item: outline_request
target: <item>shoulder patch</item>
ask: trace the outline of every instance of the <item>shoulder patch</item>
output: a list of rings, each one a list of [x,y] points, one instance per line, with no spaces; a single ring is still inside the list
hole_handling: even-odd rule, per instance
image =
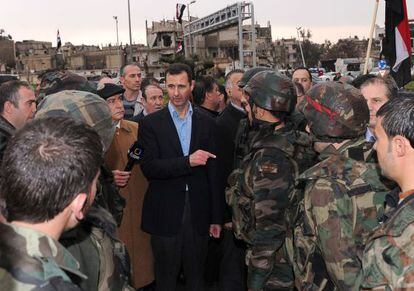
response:
[[[277,164],[269,162],[266,162],[258,166],[258,170],[260,173],[267,174],[277,174],[278,172],[278,168]]]

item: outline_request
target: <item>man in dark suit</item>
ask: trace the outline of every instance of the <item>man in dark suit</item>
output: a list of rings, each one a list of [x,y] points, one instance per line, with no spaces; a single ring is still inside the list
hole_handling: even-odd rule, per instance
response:
[[[145,117],[140,123],[140,134],[139,143],[143,150],[141,167],[149,182],[149,186],[144,201],[142,223],[142,229],[152,235],[151,242],[155,260],[155,274],[157,290],[175,290],[178,275],[182,264],[186,283],[186,290],[202,290],[204,265],[208,240],[208,235],[218,238],[221,230],[223,199],[218,190],[218,171],[215,153],[215,121],[191,106],[189,100],[194,84],[190,67],[183,64],[173,64],[166,70],[166,83],[168,95],[170,100],[167,107]]]
[[[229,97],[230,101],[218,118],[216,119],[217,129],[217,148],[220,173],[220,194],[224,197],[227,184],[227,178],[234,168],[234,163],[235,139],[240,120],[248,116],[242,106],[242,89],[237,86],[243,75],[243,70],[233,70],[226,75],[226,90]],[[219,272],[219,284],[220,290],[233,291],[239,291],[246,290],[246,267],[244,262],[245,252],[245,243],[235,238],[232,229],[232,217],[229,207],[226,207],[224,214],[224,226],[221,239],[219,242],[220,253]]]

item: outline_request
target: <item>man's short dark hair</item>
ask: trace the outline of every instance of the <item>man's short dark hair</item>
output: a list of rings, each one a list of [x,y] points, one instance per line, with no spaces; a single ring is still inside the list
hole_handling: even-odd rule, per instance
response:
[[[10,141],[5,151],[0,173],[8,173],[0,178],[0,197],[5,203],[4,215],[7,221],[22,221],[32,223],[38,223],[53,219],[67,207],[79,193],[88,193],[103,161],[103,147],[99,135],[90,127],[82,122],[69,117],[48,117],[35,120],[24,126]]]
[[[189,83],[191,83],[193,79],[193,76],[191,68],[187,65],[182,63],[173,63],[168,67],[166,71],[165,76],[172,75],[176,75],[180,74],[184,72],[188,74],[187,75]]]
[[[293,75],[296,71],[301,70],[306,70],[308,73],[310,81],[312,81],[312,75],[310,71],[307,67],[302,67],[304,66],[295,68],[293,72],[292,73],[292,78],[293,76]]]
[[[388,100],[392,100],[398,96],[398,86],[392,76],[388,75],[384,77],[378,76],[373,77],[375,78],[370,78],[365,81],[365,82],[361,84],[360,89],[361,89],[366,86],[371,85],[381,84],[385,86],[387,91],[386,95],[388,99]]]
[[[7,101],[11,102],[15,107],[18,107],[18,103],[20,98],[20,96],[18,92],[20,88],[24,87],[30,90],[32,90],[31,86],[26,82],[18,80],[14,80],[3,83],[0,87],[0,114],[2,114],[4,110],[4,106],[6,102]]]
[[[359,76],[352,81],[351,84],[353,86],[358,89],[360,89],[362,85],[363,84],[368,81],[368,80],[376,77],[375,75],[368,73],[369,74],[364,74]]]
[[[198,105],[204,104],[203,103],[205,99],[205,94],[209,92],[212,92],[214,88],[214,84],[218,85],[216,80],[213,77],[209,76],[203,76],[201,80],[197,82],[195,87],[194,88],[192,93],[193,97],[193,102]]]
[[[159,82],[156,78],[152,77],[147,77],[143,79],[142,80],[141,84],[140,89],[142,93],[142,96],[146,101],[147,97],[146,93],[145,91],[147,86],[153,85],[161,89],[161,90],[163,89],[159,86]]]
[[[132,63],[130,64],[126,64],[121,67],[120,72],[120,76],[122,76],[122,78],[125,74],[125,68],[128,66],[136,66],[140,69],[139,65],[136,63]]]
[[[382,117],[381,124],[385,132],[389,138],[399,135],[403,136],[409,140],[412,148],[414,148],[414,99],[410,98],[405,98],[401,97],[392,99],[386,103],[379,109],[377,113],[377,117]]]

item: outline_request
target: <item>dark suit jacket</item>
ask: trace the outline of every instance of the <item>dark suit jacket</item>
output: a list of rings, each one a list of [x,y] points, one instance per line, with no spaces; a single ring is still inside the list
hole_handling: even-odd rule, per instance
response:
[[[140,132],[138,140],[143,150],[143,156],[141,168],[150,183],[144,200],[142,222],[142,229],[152,234],[162,236],[172,236],[178,233],[182,223],[186,186],[188,184],[192,224],[200,234],[208,234],[209,224],[222,224],[223,199],[219,194],[217,160],[209,158],[206,166],[190,167],[189,156],[183,156],[178,134],[168,108],[168,107],[147,116],[140,121]],[[189,155],[200,149],[216,153],[214,134],[215,126],[214,120],[194,108],[192,118],[192,128]]]
[[[221,195],[225,198],[225,189],[227,186],[227,179],[229,175],[233,170],[235,145],[235,139],[240,120],[246,117],[245,113],[240,111],[230,104],[228,104],[222,112],[216,119],[217,129],[217,144],[218,158],[220,173],[219,177],[220,191]],[[229,208],[225,207],[224,219],[226,223],[231,221],[231,213]]]

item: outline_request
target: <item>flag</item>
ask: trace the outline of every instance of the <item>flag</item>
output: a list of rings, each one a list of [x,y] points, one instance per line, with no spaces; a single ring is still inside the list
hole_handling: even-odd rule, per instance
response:
[[[385,37],[383,41],[383,49],[382,53],[389,62],[391,69],[391,75],[393,76],[399,87],[403,87],[406,84],[411,81],[411,75],[410,71],[411,65],[411,52],[412,50],[410,36],[410,31],[408,21],[406,0],[386,0],[385,17]]]
[[[58,51],[61,46],[61,40],[59,30],[57,30],[57,49]]]
[[[179,41],[176,49],[176,53],[178,53],[182,51],[183,49],[182,41]]]
[[[184,11],[186,7],[186,5],[182,4],[176,4],[176,17],[178,21],[181,25],[182,21],[182,19]]]

